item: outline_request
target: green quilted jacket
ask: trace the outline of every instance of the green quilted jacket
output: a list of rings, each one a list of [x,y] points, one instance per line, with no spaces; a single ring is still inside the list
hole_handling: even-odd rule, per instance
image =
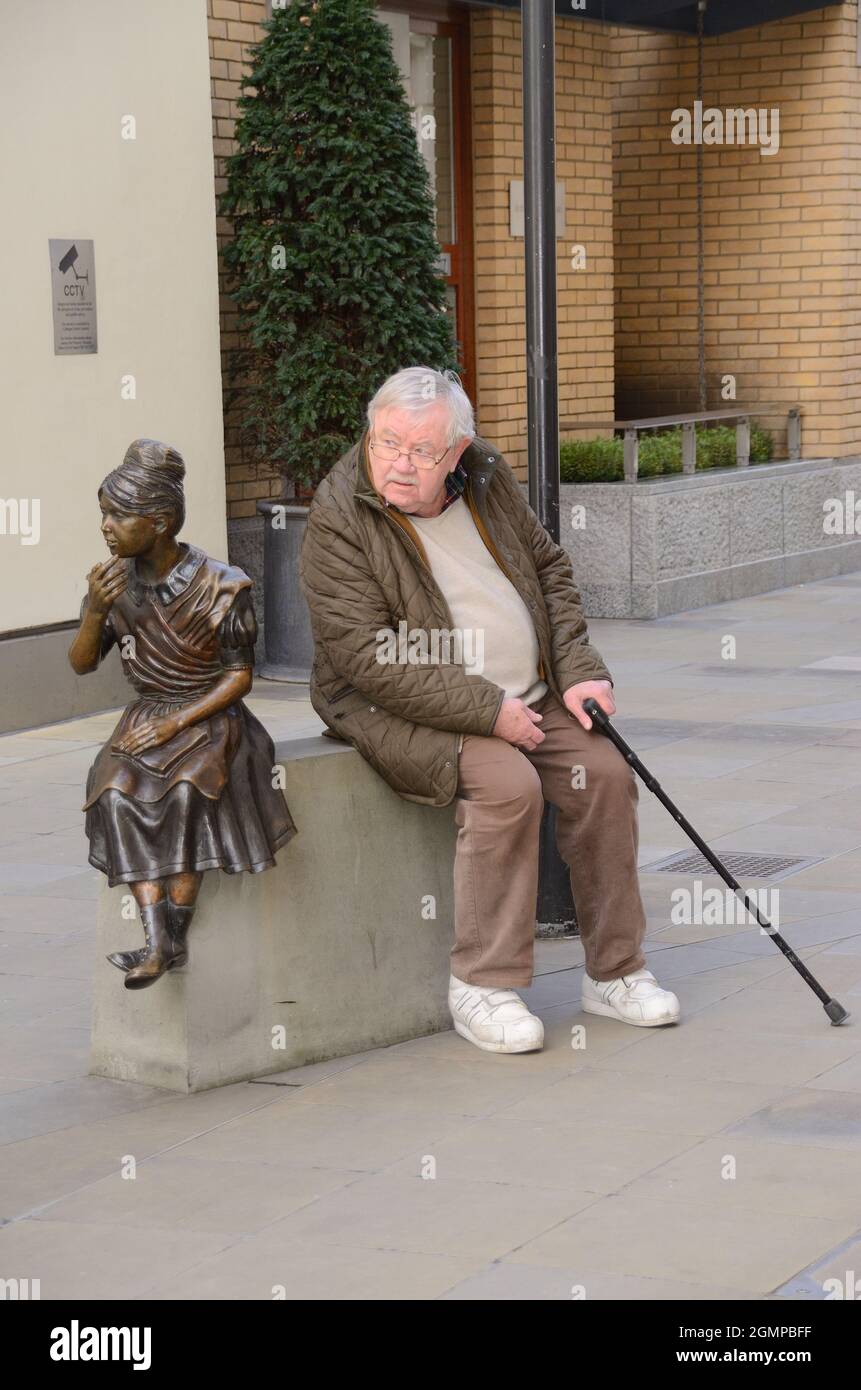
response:
[[[406,514],[386,502],[373,485],[367,462],[367,432],[333,467],[317,489],[310,509],[300,557],[300,584],[309,607],[315,650],[309,697],[330,735],[351,743],[392,788],[407,800],[437,806],[449,805],[457,792],[459,735],[491,735],[505,694],[501,687],[453,662],[379,663],[380,630],[423,629],[428,633],[455,628],[451,613],[427,563],[420,537]],[[592,647],[567,552],[555,544],[531,508],[510,466],[490,444],[476,436],[460,459],[469,475],[463,495],[485,544],[524,600],[535,624],[541,653],[540,674],[560,699],[569,687],[585,680],[612,679],[597,650]]]

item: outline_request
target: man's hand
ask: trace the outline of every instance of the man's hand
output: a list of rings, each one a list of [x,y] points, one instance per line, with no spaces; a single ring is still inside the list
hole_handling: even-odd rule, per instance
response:
[[[565,706],[577,719],[586,730],[591,729],[592,721],[583,708],[583,701],[593,697],[607,715],[613,715],[616,711],[611,682],[606,680],[592,680],[573,685],[564,692],[563,699]]]
[[[528,707],[521,698],[506,698],[502,703],[492,734],[516,746],[526,749],[534,749],[545,739],[545,735],[537,726],[543,717]]]

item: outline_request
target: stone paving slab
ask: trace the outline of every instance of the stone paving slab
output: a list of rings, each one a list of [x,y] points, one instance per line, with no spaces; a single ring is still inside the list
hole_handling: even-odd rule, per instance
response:
[[[313,1240],[284,1240],[282,1233],[263,1233],[200,1260],[187,1273],[160,1278],[147,1293],[148,1297],[173,1300],[199,1299],[272,1299],[274,1291],[288,1300],[361,1301],[410,1301],[440,1299],[487,1265],[482,1256],[429,1254],[324,1243]]]
[[[88,865],[80,806],[87,768],[119,715],[112,711],[0,739],[0,1277],[40,1277],[43,1298],[268,1299],[281,1288],[289,1299],[794,1299],[824,1298],[823,1281],[861,1268],[861,1034],[856,1021],[833,1030],[814,996],[756,926],[671,921],[671,893],[694,879],[641,871],[650,966],[681,996],[684,1021],[675,1029],[642,1030],[580,1012],[583,948],[575,939],[537,942],[535,982],[523,995],[546,1022],[544,1052],[510,1057],[481,1053],[451,1031],[189,1097],[87,1076],[88,1024],[98,874]],[[590,634],[616,679],[617,726],[714,848],[819,857],[821,862],[779,881],[780,927],[811,969],[861,1018],[861,640],[852,644],[860,578],[850,575],[649,622],[592,622]],[[257,681],[250,705],[275,737],[311,737],[322,729],[303,687]],[[659,803],[640,785],[640,868],[691,844]],[[726,634],[738,639],[737,662],[720,660]]]
[[[751,1205],[730,1210],[711,1201],[626,1193],[606,1197],[528,1241],[506,1257],[510,1261],[570,1269],[574,1251],[582,1268],[606,1274],[660,1277],[671,1280],[716,1285],[766,1295],[821,1252],[845,1241],[857,1228],[857,1217],[837,1220],[794,1213],[789,1217]]]
[[[672,1280],[608,1274],[580,1267],[567,1270],[533,1266],[522,1260],[515,1262],[505,1259],[464,1280],[443,1296],[445,1301],[511,1301],[586,1300],[629,1301],[692,1301],[758,1300],[760,1296],[750,1292]]]

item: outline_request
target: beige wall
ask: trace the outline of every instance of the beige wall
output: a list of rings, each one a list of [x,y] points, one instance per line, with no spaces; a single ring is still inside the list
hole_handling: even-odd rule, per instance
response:
[[[143,434],[173,442],[186,457],[189,523],[182,535],[226,559],[225,503],[212,141],[205,0],[76,0],[75,5],[4,3],[0,52],[0,186],[3,192],[3,311],[0,335],[3,447],[1,496],[41,498],[41,539],[38,545],[24,546],[16,536],[0,535],[0,632],[76,618],[88,568],[108,555],[100,536],[96,488],[132,439]],[[54,357],[48,239],[69,236],[95,241],[99,348],[97,355]],[[136,400],[121,398],[121,376],[136,377]],[[136,140],[121,139],[121,119],[135,116]]]

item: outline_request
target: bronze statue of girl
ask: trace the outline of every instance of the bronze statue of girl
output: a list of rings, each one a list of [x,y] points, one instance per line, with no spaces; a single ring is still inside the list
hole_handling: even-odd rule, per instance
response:
[[[128,883],[138,905],[146,941],[144,948],[111,954],[108,959],[125,973],[126,988],[141,989],[188,960],[187,936],[204,870],[220,868],[229,873],[262,871],[274,865],[274,853],[298,833],[282,791],[274,785],[275,751],[268,733],[242,701],[252,686],[256,626],[249,578],[242,570],[211,558],[192,544],[175,539],[185,520],[183,457],[170,445],[138,438],[100,486],[101,529],[112,558],[90,570],[80,626],[68,654],[71,665],[79,675],[93,670],[116,643],[126,675],[137,692],[89,771],[84,809],[90,863],[106,874],[110,885]]]

